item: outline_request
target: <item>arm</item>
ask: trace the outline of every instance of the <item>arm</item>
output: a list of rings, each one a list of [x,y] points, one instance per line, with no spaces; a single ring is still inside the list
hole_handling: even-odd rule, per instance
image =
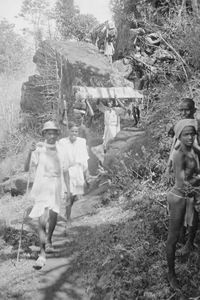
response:
[[[100,112],[101,111],[103,113],[108,110],[108,108],[100,102],[100,103],[96,105]]]
[[[123,108],[125,111],[126,109],[126,108],[124,104],[123,104],[121,100],[116,98],[115,101],[116,99],[116,103],[118,103],[122,109]]]
[[[24,171],[27,172],[28,172],[30,167],[30,163],[33,151],[35,151],[36,147],[36,144],[34,143],[32,143],[30,150],[29,150],[27,158],[24,165]]]
[[[116,99],[116,103],[117,103],[121,106],[119,107],[115,107],[113,108],[115,111],[117,115],[124,115],[124,113],[128,110],[122,102],[118,99]]]
[[[199,185],[200,181],[200,177],[198,175],[192,176],[193,177],[187,180],[185,174],[185,154],[179,151],[174,157],[175,169],[176,182],[178,187],[183,189],[184,190],[190,189],[191,186],[194,186],[192,187]]]
[[[199,147],[200,145],[200,121],[198,118],[197,120],[197,140]]]
[[[185,171],[184,166],[185,156],[182,151],[178,151],[174,157],[173,161],[174,163],[175,179],[177,187],[182,189],[184,192],[184,188],[187,186],[187,182],[185,180]]]
[[[70,171],[66,170],[63,172],[64,180],[67,190],[67,194],[69,198],[70,196],[70,179],[69,172]]]

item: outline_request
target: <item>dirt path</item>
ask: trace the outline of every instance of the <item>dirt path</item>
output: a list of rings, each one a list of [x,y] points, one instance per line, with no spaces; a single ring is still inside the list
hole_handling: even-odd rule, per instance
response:
[[[38,273],[39,279],[39,283],[38,300],[49,300],[53,299],[66,300],[88,300],[88,296],[81,280],[74,270],[73,263],[76,259],[76,255],[79,253],[73,253],[73,244],[78,236],[76,229],[76,227],[81,225],[83,219],[94,210],[94,206],[98,198],[92,197],[85,197],[74,205],[72,212],[72,224],[68,231],[67,235],[65,232],[65,223],[61,220],[59,221],[54,235],[54,239],[53,243],[55,248],[55,252],[47,256],[47,263],[45,267]],[[73,269],[73,276],[71,273],[71,269]]]
[[[78,201],[74,205],[72,212],[72,225],[68,230],[67,234],[64,234],[64,221],[60,219],[57,225],[53,239],[53,243],[55,248],[55,252],[47,255],[47,262],[45,266],[42,270],[38,271],[33,269],[34,260],[22,253],[20,261],[16,264],[16,252],[12,253],[12,246],[8,243],[0,244],[0,299],[5,300],[9,299],[32,300],[89,300],[84,280],[78,271],[79,268],[77,256],[80,255],[81,245],[92,235],[96,235],[96,227],[114,222],[122,218],[124,221],[131,214],[123,211],[118,207],[111,207],[97,208],[100,198],[99,196],[88,196]],[[15,202],[22,209],[25,204],[26,199],[16,197],[2,200],[2,208],[5,204],[4,212],[7,206],[7,213],[11,214],[18,210],[13,206]],[[20,228],[20,222],[14,226]],[[9,211],[8,207],[13,209]],[[36,250],[40,249],[34,246]]]
[[[16,258],[12,257],[11,250],[12,247],[8,245],[4,247],[0,255],[0,261],[1,265],[0,272],[0,299],[26,299],[49,300],[53,299],[66,300],[83,300],[88,299],[82,281],[79,277],[74,268],[77,253],[73,251],[75,242],[78,237],[77,227],[81,225],[83,221],[89,222],[86,220],[94,211],[94,207],[98,200],[98,197],[85,197],[74,205],[72,212],[72,225],[69,229],[67,235],[65,232],[65,224],[63,220],[59,219],[55,232],[53,242],[55,248],[55,252],[47,255],[47,262],[44,268],[39,271],[33,269],[34,260],[31,260],[23,257],[23,253],[21,256],[20,262],[16,264]],[[37,246],[32,249],[38,250]],[[15,227],[19,227],[16,223]]]

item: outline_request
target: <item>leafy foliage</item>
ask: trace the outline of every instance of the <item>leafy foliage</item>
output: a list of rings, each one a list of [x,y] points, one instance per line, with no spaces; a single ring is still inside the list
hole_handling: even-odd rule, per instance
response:
[[[14,25],[9,23],[7,20],[4,19],[0,21],[0,73],[7,72],[7,73],[11,72],[15,72],[23,68],[28,52],[26,48],[26,44],[23,38],[14,31]]]
[[[56,4],[56,19],[57,25],[62,37],[66,39],[73,38],[75,38],[79,40],[84,40],[84,39],[88,34],[92,28],[96,26],[98,23],[96,19],[93,15],[87,14],[80,14],[79,9],[74,5],[74,1],[72,0],[58,0]]]
[[[35,45],[36,49],[38,47],[38,43],[40,42],[44,39],[50,39],[56,36],[55,31],[55,22],[54,20],[55,16],[54,9],[51,8],[48,0],[43,1],[37,0],[24,0],[22,4],[21,11],[19,15],[21,17],[28,21],[31,26],[27,27],[29,28],[24,28],[24,33],[28,33],[32,36],[34,37]]]

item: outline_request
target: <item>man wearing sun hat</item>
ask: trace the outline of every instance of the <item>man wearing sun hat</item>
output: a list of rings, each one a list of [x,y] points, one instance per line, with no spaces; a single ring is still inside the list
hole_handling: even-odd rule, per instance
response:
[[[41,268],[46,264],[46,252],[53,252],[52,237],[57,221],[57,216],[61,211],[61,202],[64,198],[65,186],[64,187],[65,176],[64,169],[62,165],[63,160],[58,147],[57,142],[60,131],[59,127],[52,121],[48,121],[44,123],[41,133],[45,141],[37,143],[35,147],[32,145],[25,164],[25,171],[31,170],[34,171],[34,182],[29,196],[34,205],[29,215],[32,219],[38,218],[38,230],[40,242],[40,254],[34,266],[37,270]],[[47,222],[49,222],[48,231],[46,234],[46,228]]]

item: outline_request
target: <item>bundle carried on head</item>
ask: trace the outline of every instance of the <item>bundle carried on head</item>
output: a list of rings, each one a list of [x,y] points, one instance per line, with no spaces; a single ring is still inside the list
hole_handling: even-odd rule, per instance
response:
[[[175,135],[176,139],[179,139],[182,132],[185,127],[191,126],[195,128],[196,131],[197,129],[197,121],[194,119],[183,119],[179,121],[178,122],[175,126],[174,131],[175,131]]]

